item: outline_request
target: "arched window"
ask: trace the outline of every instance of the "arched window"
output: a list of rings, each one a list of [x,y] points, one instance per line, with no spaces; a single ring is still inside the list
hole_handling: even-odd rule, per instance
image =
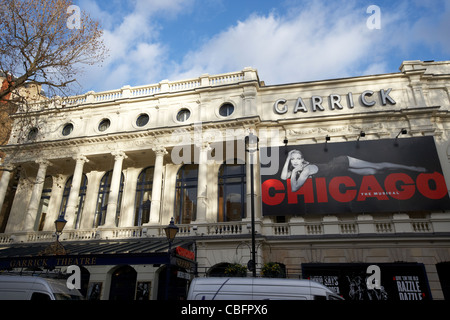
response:
[[[224,263],[220,263],[213,266],[207,271],[207,276],[210,277],[225,277],[230,276],[225,273],[226,268],[231,265],[231,263],[227,263],[223,262]]]
[[[175,205],[175,223],[188,224],[196,219],[197,199],[198,170],[198,164],[184,164],[179,170],[177,174],[176,186]]]
[[[45,179],[38,209],[38,213],[37,217],[39,217],[36,222],[38,223],[37,227],[37,231],[42,231],[43,229],[44,224],[47,212],[48,212],[48,207],[52,190],[52,177],[48,175]]]
[[[137,272],[134,268],[128,265],[124,265],[119,267],[112,272],[111,277],[111,282],[110,287],[109,300],[134,300],[135,297],[136,287]]]
[[[95,228],[99,226],[104,225],[106,217],[108,200],[110,191],[112,175],[112,170],[105,173],[101,180],[98,193],[97,204],[93,226]],[[117,226],[120,218],[120,210],[123,190],[124,182],[124,176],[121,172],[121,177],[118,197],[115,221],[115,225]]]
[[[76,209],[75,226],[76,230],[79,226],[80,220],[84,205],[84,201],[86,197],[87,184],[88,180],[86,175],[83,173],[80,187],[78,201]],[[64,217],[66,212],[69,197],[72,184],[73,176],[71,176],[66,182],[63,193],[63,196],[60,207],[60,212],[59,216]]]
[[[241,221],[246,215],[246,172],[244,164],[225,164],[225,163],[220,166],[218,177],[218,222],[235,221]]]
[[[136,191],[135,212],[135,217],[134,226],[140,226],[143,224],[148,222],[150,213],[151,205],[152,186],[153,182],[154,167],[148,167],[142,170],[138,178]]]

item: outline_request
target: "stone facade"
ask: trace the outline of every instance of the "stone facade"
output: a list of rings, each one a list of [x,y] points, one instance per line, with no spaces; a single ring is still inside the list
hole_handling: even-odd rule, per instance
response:
[[[284,264],[289,277],[301,277],[303,263],[375,263],[412,262],[424,264],[433,299],[444,299],[436,264],[450,262],[450,215],[445,211],[352,213],[338,214],[271,217],[263,216],[258,158],[255,167],[255,192],[251,193],[249,155],[245,150],[244,138],[251,133],[263,136],[269,132],[271,137],[260,140],[260,146],[304,145],[358,140],[362,131],[366,140],[395,139],[403,128],[408,132],[399,139],[433,136],[446,184],[450,185],[449,117],[450,105],[450,62],[404,61],[398,73],[265,86],[254,69],[248,67],[239,72],[171,82],[166,80],[154,85],[132,87],[53,100],[49,103],[36,103],[31,114],[18,112],[13,119],[18,124],[23,116],[34,117],[34,127],[24,129],[15,124],[8,145],[1,148],[7,155],[2,165],[14,170],[5,172],[0,183],[0,204],[2,204],[13,172],[20,175],[4,232],[0,236],[0,245],[7,247],[20,243],[53,242],[54,222],[62,213],[68,222],[61,237],[62,242],[127,239],[156,239],[164,237],[163,229],[173,216],[180,229],[177,237],[195,241],[200,276],[225,263],[246,263],[250,258],[250,227],[251,197],[255,200],[257,268],[270,261]],[[118,267],[112,266],[85,266],[91,276],[89,281],[103,283],[102,299],[109,298],[112,272]],[[137,281],[152,283],[151,298],[157,299],[159,265],[132,265],[137,272]],[[233,163],[244,171],[234,176],[223,174],[223,163]],[[241,191],[225,191],[226,179],[240,179]],[[186,164],[196,165],[193,180],[186,168],[186,179],[179,175]],[[143,172],[151,166],[151,179],[143,180]],[[228,206],[223,202],[234,197]],[[238,216],[231,216],[234,208]]]

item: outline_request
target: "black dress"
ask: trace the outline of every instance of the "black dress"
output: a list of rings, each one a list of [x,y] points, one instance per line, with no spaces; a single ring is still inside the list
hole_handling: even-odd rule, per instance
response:
[[[315,164],[318,168],[318,172],[313,176],[320,177],[332,177],[341,175],[346,174],[348,174],[349,165],[349,161],[348,156],[339,156],[332,159],[332,160],[327,163],[321,164]]]

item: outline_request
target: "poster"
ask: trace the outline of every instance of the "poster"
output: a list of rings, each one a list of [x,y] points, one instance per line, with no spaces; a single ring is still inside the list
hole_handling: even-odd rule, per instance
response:
[[[136,296],[135,300],[142,301],[150,300],[151,293],[150,295],[151,282],[149,281],[139,281],[137,284],[136,292]]]
[[[101,282],[90,282],[88,288],[86,299],[87,300],[101,300],[102,287],[103,283]]]
[[[302,264],[302,271],[303,278],[312,280],[323,284],[347,300],[353,300],[360,301],[364,300],[393,301],[409,301],[432,300],[424,265],[419,263],[360,263],[318,264]],[[367,270],[370,265],[375,265],[379,267],[380,273],[380,284],[378,288],[367,288],[367,278],[373,274]]]
[[[348,212],[359,213],[426,211],[450,209],[450,203],[447,186],[442,172],[433,137],[421,137],[404,139],[389,139],[303,145],[270,148],[261,148],[260,154],[261,170],[261,184],[263,215],[302,215],[308,213],[344,213]]]

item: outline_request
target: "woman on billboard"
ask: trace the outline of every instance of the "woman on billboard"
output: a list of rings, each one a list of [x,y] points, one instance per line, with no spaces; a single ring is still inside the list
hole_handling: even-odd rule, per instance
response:
[[[419,172],[424,172],[427,170],[422,167],[410,166],[386,162],[373,163],[348,156],[337,156],[327,163],[321,164],[312,164],[304,159],[301,151],[297,150],[291,150],[288,154],[283,168],[281,174],[281,179],[286,180],[290,178],[292,192],[296,192],[305,182],[311,175],[330,176],[334,176],[339,172],[349,171],[355,174],[362,175],[372,175],[384,170],[401,169]]]

